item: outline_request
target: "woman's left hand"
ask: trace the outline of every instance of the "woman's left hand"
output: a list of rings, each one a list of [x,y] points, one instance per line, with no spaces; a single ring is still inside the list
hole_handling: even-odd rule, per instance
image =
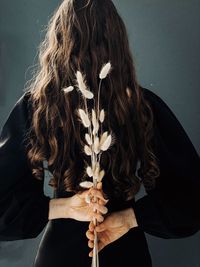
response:
[[[102,184],[101,182],[97,184],[97,188],[91,188],[88,190],[78,193],[73,196],[69,198],[69,204],[67,209],[68,211],[68,217],[79,221],[90,221],[94,219],[98,220],[97,221],[97,222],[101,222],[104,220],[104,216],[108,211],[107,207],[105,206],[108,201],[104,196],[105,196],[104,192],[102,190]],[[86,202],[86,196],[89,196],[87,195],[91,196],[91,202],[89,203]],[[96,197],[96,201],[94,201],[95,196]]]
[[[95,227],[92,221],[90,222],[88,231],[86,233],[87,238],[89,239],[88,242],[88,246],[93,249],[94,243],[94,230],[95,228],[98,236],[98,252],[100,251],[106,246],[112,242],[118,239],[125,234],[132,228],[138,226],[135,216],[134,210],[131,208],[129,208],[124,210],[115,212],[109,214],[105,217],[104,221]],[[94,255],[92,250],[89,254],[90,258]]]

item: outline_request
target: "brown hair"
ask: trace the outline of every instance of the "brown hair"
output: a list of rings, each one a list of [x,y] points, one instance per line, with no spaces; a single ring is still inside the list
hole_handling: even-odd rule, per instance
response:
[[[109,150],[102,154],[101,163],[106,172],[106,177],[103,178],[103,185],[109,195],[121,196],[125,199],[131,199],[139,190],[142,181],[151,186],[160,172],[152,148],[151,142],[153,135],[153,115],[150,107],[143,97],[141,88],[137,81],[133,59],[130,51],[127,33],[124,23],[111,0],[64,0],[53,15],[49,22],[45,38],[40,47],[39,58],[40,62],[38,70],[27,90],[31,95],[31,104],[34,111],[30,130],[28,158],[29,158],[33,169],[33,173],[37,179],[42,179],[44,171],[40,163],[44,160],[48,161],[48,166],[52,171],[53,177],[49,184],[55,188],[62,186],[67,191],[77,192],[81,190],[79,183],[85,179],[84,163],[88,162],[82,151],[84,128],[77,119],[75,113],[76,108],[81,106],[81,100],[79,95],[73,93],[65,95],[61,89],[75,83],[75,74],[78,69],[85,74],[90,89],[97,97],[98,87],[98,74],[103,64],[110,61],[112,65],[112,71],[102,84],[101,95],[101,105],[106,112],[105,130],[114,132],[117,140]],[[139,171],[141,180],[136,174],[137,162],[141,162]]]

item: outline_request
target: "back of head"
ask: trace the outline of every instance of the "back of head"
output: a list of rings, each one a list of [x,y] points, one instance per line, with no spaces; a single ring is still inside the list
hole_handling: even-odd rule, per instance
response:
[[[111,79],[109,82],[114,84],[103,94],[106,98],[113,93],[117,93],[121,95],[126,93],[126,87],[136,87],[136,77],[129,46],[127,34],[125,26],[114,5],[111,0],[64,0],[55,13],[50,21],[46,38],[41,47],[40,60],[41,58],[41,66],[45,69],[45,63],[48,68],[46,73],[50,72],[55,78],[54,85],[59,88],[72,82],[77,69],[84,71],[92,91],[97,90],[98,81],[96,78],[103,63],[110,61],[113,68]]]

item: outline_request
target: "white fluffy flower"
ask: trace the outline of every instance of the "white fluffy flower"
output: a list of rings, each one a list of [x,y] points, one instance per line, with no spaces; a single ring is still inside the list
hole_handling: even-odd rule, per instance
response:
[[[65,93],[68,93],[74,90],[74,87],[72,86],[67,87],[62,89]]]
[[[109,73],[111,69],[111,63],[109,62],[103,66],[100,72],[99,77],[101,79],[105,79]]]
[[[92,187],[93,187],[94,184],[92,182],[88,181],[84,181],[84,182],[79,183],[80,186],[84,188],[88,189]]]
[[[90,120],[88,116],[83,109],[78,109],[79,113],[79,115],[83,124],[87,129],[91,124]]]
[[[105,118],[105,113],[103,108],[100,113],[99,119],[102,124]]]
[[[90,99],[92,99],[94,96],[94,94],[88,90],[87,89],[86,82],[85,84],[84,78],[81,72],[79,71],[77,71],[76,76],[78,84],[79,89],[85,98]]]
[[[92,145],[92,140],[89,134],[87,132],[85,135],[85,138],[88,144],[91,145]]]
[[[111,136],[112,135],[108,135],[105,139],[106,140],[102,140],[100,147],[100,150],[105,151],[108,149],[111,144],[112,139]]]
[[[93,176],[93,171],[91,167],[89,165],[86,169],[86,172],[90,178],[91,177]]]
[[[90,147],[86,145],[85,144],[84,149],[85,153],[89,156],[93,155],[92,154],[92,151]]]

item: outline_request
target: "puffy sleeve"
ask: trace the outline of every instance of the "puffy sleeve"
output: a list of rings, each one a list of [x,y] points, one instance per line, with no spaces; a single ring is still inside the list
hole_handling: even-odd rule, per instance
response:
[[[27,132],[29,123],[28,118],[27,93],[26,91],[18,100],[10,112],[1,130],[0,137],[0,241],[7,241],[31,238],[35,238],[44,228],[48,221],[49,204],[50,198],[43,193],[43,181],[40,181],[33,177],[31,170],[28,164],[27,155],[25,147],[25,136]]]
[[[158,159],[160,170],[160,176],[156,178],[156,186],[150,190],[146,190],[146,195],[138,200],[134,203],[134,209],[138,225],[144,232],[162,238],[182,238],[192,235],[200,230],[200,158],[192,143],[181,124],[167,104],[157,95],[148,89],[144,88],[144,95],[150,104],[154,113],[155,131],[154,137],[155,145],[155,153]]]

